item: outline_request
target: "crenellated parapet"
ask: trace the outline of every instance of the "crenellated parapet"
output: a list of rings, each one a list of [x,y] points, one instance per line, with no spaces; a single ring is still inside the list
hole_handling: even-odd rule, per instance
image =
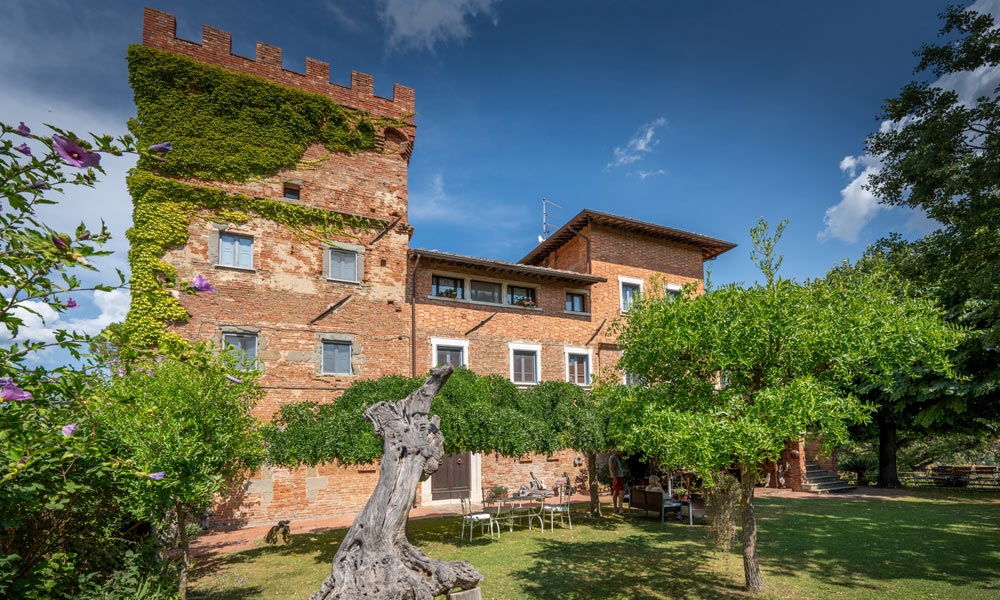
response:
[[[204,24],[201,44],[178,38],[176,34],[176,18],[172,15],[146,6],[144,10],[143,31],[143,45],[179,54],[197,60],[241,72],[263,77],[275,83],[322,94],[347,107],[366,111],[376,116],[399,118],[414,114],[415,98],[414,89],[398,84],[394,84],[393,99],[384,98],[374,95],[373,76],[355,71],[351,71],[351,86],[347,87],[331,82],[329,63],[306,57],[305,74],[282,68],[282,48],[260,42],[256,43],[256,57],[252,59],[233,54],[231,50],[231,33]]]

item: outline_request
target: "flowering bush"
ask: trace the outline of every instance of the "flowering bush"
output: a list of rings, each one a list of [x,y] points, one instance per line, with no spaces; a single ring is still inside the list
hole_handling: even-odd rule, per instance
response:
[[[41,351],[58,348],[80,363],[93,339],[79,332],[56,330],[48,340],[26,341],[18,337],[27,317],[51,311],[60,313],[80,306],[69,294],[123,287],[125,279],[119,272],[116,284],[83,285],[75,273],[95,269],[90,261],[108,253],[100,248],[111,238],[105,226],[94,232],[82,223],[73,232],[56,231],[39,220],[38,207],[56,203],[51,197],[68,186],[92,186],[101,172],[101,157],[138,151],[130,137],[94,136],[89,143],[69,132],[51,126],[51,135],[41,135],[22,122],[16,127],[0,123],[0,287],[4,292],[0,302],[0,492],[0,596],[15,598],[66,598],[80,596],[108,583],[108,575],[118,568],[122,554],[139,546],[143,527],[121,511],[122,480],[134,476],[134,468],[110,454],[95,430],[93,405],[86,400],[94,366],[84,364],[46,368],[37,361]]]

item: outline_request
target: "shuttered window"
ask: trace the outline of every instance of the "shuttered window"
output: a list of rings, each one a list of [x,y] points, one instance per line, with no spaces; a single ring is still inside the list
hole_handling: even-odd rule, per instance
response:
[[[252,334],[231,334],[227,333],[223,335],[223,342],[237,350],[241,358],[241,366],[246,369],[256,369],[257,336]]]
[[[352,374],[351,361],[351,342],[325,341],[323,343],[322,368],[323,373],[334,374]]]
[[[358,281],[357,272],[357,253],[350,251],[335,249],[331,249],[329,261],[329,278],[344,281],[349,281],[354,282]]]
[[[229,266],[249,269],[253,269],[253,238],[228,234],[221,234],[219,237],[220,248],[219,249],[219,264]]]
[[[537,352],[525,350],[514,350],[512,353],[513,366],[512,373],[513,383],[537,383]]]

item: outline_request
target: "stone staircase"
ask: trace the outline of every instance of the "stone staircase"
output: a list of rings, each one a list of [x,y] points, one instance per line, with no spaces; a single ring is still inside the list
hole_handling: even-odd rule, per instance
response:
[[[819,494],[835,493],[849,491],[856,487],[841,479],[838,475],[825,470],[813,463],[806,462],[806,478],[803,484],[803,491],[811,492]]]

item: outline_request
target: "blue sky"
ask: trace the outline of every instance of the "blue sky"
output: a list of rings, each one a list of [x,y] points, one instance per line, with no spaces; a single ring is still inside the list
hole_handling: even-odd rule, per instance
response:
[[[715,284],[756,279],[749,258],[749,231],[758,216],[790,222],[780,249],[786,254],[782,274],[796,278],[817,277],[843,258],[856,259],[868,244],[891,231],[920,236],[931,224],[911,211],[883,208],[860,188],[878,162],[862,154],[865,135],[879,127],[878,105],[913,77],[914,49],[936,37],[947,1],[735,2],[516,2],[508,0],[242,1],[146,0],[151,6],[177,15],[179,36],[199,41],[203,22],[233,33],[233,52],[253,57],[256,40],[283,47],[285,67],[303,71],[306,56],[330,62],[333,81],[348,84],[351,68],[374,75],[376,94],[391,96],[394,81],[416,89],[418,134],[409,171],[410,219],[416,228],[413,246],[516,261],[534,246],[541,229],[541,197],[563,205],[549,219],[557,225],[586,207],[707,234],[738,243],[740,247],[710,263]],[[140,42],[143,1],[8,0],[5,4],[5,36],[0,42],[0,120],[37,126],[44,120],[89,131],[124,132],[124,122],[134,114],[125,63],[126,45]],[[117,234],[116,255],[101,266],[126,268],[124,230],[129,226],[131,206],[123,187],[128,160],[109,161],[109,174],[96,190],[72,194],[50,217],[63,228],[100,214]],[[91,329],[123,315],[125,295],[84,300],[75,318]],[[971,93],[1000,78],[997,70],[950,83]],[[980,0],[975,6],[1000,15],[1000,0]]]

